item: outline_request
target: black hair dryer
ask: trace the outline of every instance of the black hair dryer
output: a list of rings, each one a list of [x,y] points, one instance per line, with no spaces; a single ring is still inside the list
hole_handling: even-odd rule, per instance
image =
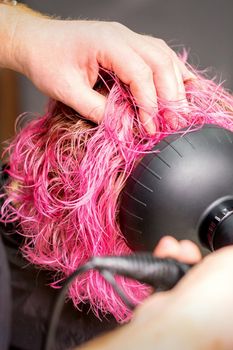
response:
[[[147,154],[136,167],[128,179],[121,196],[120,219],[121,229],[125,236],[130,247],[134,250],[152,251],[163,235],[171,235],[177,239],[189,239],[209,249],[214,250],[233,243],[233,132],[214,125],[207,124],[197,130],[169,135],[153,148],[154,153]]]

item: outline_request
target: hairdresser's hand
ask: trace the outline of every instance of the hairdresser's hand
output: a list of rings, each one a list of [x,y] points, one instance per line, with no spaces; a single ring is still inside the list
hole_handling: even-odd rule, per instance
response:
[[[84,345],[80,350],[110,350],[120,349],[139,350],[143,349],[148,350],[152,349],[167,350],[173,349],[176,350],[196,349],[198,348],[185,347],[176,347],[174,336],[170,329],[170,316],[164,320],[164,311],[166,316],[167,309],[171,302],[171,300],[174,292],[170,291],[169,292],[159,293],[147,299],[136,311],[134,317],[130,323],[119,329]],[[154,251],[154,255],[161,257],[169,257],[189,263],[198,263],[201,259],[201,254],[198,248],[193,242],[186,240],[178,241],[174,238],[170,236],[165,236],[160,241]],[[168,339],[172,339],[169,345],[162,343]],[[167,333],[166,330],[167,325],[168,326]],[[179,342],[177,345],[183,344]],[[170,338],[170,333],[173,337]],[[159,333],[161,330],[161,337]],[[159,320],[162,315],[161,321]]]
[[[162,258],[169,257],[173,258],[186,263],[193,264],[194,264],[200,261],[202,257],[199,249],[197,245],[196,244],[189,240],[185,240],[177,241],[174,237],[170,236],[164,236],[159,242],[157,246],[155,247],[154,254],[155,255]]]
[[[15,28],[11,36],[10,58],[11,62],[10,67],[19,71],[29,77],[36,86],[44,93],[72,107],[85,117],[99,123],[102,119],[106,100],[104,96],[93,90],[95,84],[97,80],[100,66],[114,72],[124,83],[128,85],[137,103],[140,107],[140,118],[148,132],[154,133],[156,127],[148,115],[157,110],[157,97],[171,101],[185,99],[185,91],[183,81],[193,76],[179,59],[173,50],[169,48],[163,40],[135,33],[120,23],[93,21],[70,21],[50,19],[31,13],[27,13],[17,7],[8,9]]]
[[[134,318],[129,324],[114,332],[108,334],[88,344],[81,349],[85,350],[110,350],[122,348],[133,350],[143,349],[148,350],[156,349],[163,350],[211,350],[215,349],[222,350],[233,350],[233,334],[232,330],[233,318],[233,276],[232,272],[233,260],[233,247],[228,247],[220,250],[207,256],[182,279],[171,291],[155,294],[149,298],[136,310]],[[174,249],[178,242],[169,242],[170,247],[169,250]],[[192,251],[189,254],[194,256],[197,252],[188,243]],[[161,243],[160,252],[165,248],[165,243]]]
[[[209,255],[183,278],[173,290],[155,295],[150,298],[136,311],[135,318],[132,322],[132,327],[135,327],[134,331],[136,334],[136,327],[146,329],[146,339],[147,345],[144,345],[144,349],[152,349],[156,344],[159,349],[169,349],[210,350],[215,349],[224,350],[233,349],[233,334],[232,330],[233,320],[233,276],[232,272],[233,262],[233,247],[227,247]]]

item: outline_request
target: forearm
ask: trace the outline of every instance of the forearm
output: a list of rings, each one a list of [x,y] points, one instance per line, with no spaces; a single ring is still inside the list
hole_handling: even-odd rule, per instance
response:
[[[202,303],[195,302],[195,298],[198,300],[201,296],[192,293],[192,285],[189,284],[187,301],[184,297],[187,288],[177,289],[169,292],[156,294],[147,299],[141,306],[136,309],[134,317],[130,323],[112,332],[93,340],[74,350],[115,350],[120,349],[139,350],[143,349],[148,350],[152,350],[156,349],[163,350],[171,349],[178,350],[184,349],[195,350],[211,350],[215,349],[224,350],[232,349],[232,343],[229,338],[226,323],[222,322],[222,331],[218,331],[220,327],[216,315],[210,311],[212,308],[207,305],[206,313]],[[216,330],[215,325],[219,326]]]
[[[209,341],[207,341],[205,337],[201,336],[200,330],[191,319],[185,319],[185,323],[178,317],[170,317],[169,312],[168,315],[163,315],[155,316],[146,322],[134,324],[134,321],[116,330],[99,337],[73,350],[116,350],[120,349],[139,350],[143,349],[148,350],[152,350],[156,349],[163,350],[171,349],[178,350],[182,349],[197,350],[209,350],[213,348]],[[153,311],[156,315],[156,310]],[[219,349],[223,349],[221,346]]]
[[[146,350],[152,350],[152,344],[146,341],[146,337],[148,339],[149,334],[145,331],[144,333],[143,329],[138,330],[133,324],[128,324],[123,326],[116,330],[108,332],[107,334],[100,336],[93,340],[88,342],[82,346],[72,350],[120,350],[118,349],[141,350],[144,346]]]
[[[178,350],[182,349],[197,350],[209,350],[218,349],[220,350],[231,349],[225,346],[221,339],[215,338],[214,333],[210,336],[206,336],[191,318],[179,319],[175,317],[171,319],[168,317],[164,319],[159,317],[154,317],[151,321],[146,324],[139,325],[127,325],[117,330],[100,337],[89,342],[80,347],[73,349],[76,350],[116,350],[120,349],[139,350],[143,349],[148,350],[152,350],[156,349],[163,350],[171,349]]]

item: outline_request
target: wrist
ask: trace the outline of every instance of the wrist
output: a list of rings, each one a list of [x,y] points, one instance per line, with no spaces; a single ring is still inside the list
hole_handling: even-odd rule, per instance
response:
[[[0,20],[1,24],[0,29],[0,38],[1,42],[0,51],[0,67],[4,68],[8,68],[24,74],[24,70],[27,63],[27,58],[28,54],[29,53],[25,52],[27,47],[29,52],[30,42],[36,41],[33,37],[33,28],[38,20],[47,18],[40,14],[35,12],[23,5],[19,4],[16,6],[11,6],[4,4],[0,3]]]
[[[135,332],[137,334],[142,329],[146,329],[147,342],[155,347],[156,345],[160,349],[171,349],[208,350],[213,349],[216,340],[213,336],[218,333],[206,332],[206,325],[209,323],[202,320],[204,316],[201,310],[197,307],[193,310],[191,305],[181,298],[179,303],[178,301],[179,296],[173,291],[168,292],[159,294],[151,297],[143,304],[139,308],[136,312],[136,318],[132,320],[132,324],[139,330]],[[223,349],[221,346],[219,349]]]
[[[11,53],[13,34],[15,25],[16,25],[14,16],[11,15],[15,13],[13,6],[9,6],[1,3],[0,6],[0,20],[1,18],[0,24],[1,22],[0,29],[0,38],[1,42],[0,51],[0,66],[3,68],[10,68],[11,64]]]
[[[154,322],[148,322],[145,328],[150,338],[150,343],[154,340],[159,349],[178,349],[201,350],[210,350],[214,349],[225,350],[232,349],[232,342],[229,338],[229,326],[226,325],[227,320],[223,326],[222,329],[218,321],[218,314],[209,316],[209,307],[206,309],[200,305],[196,305],[195,302],[191,306],[183,304],[178,307],[171,307],[171,311],[169,310],[155,319]]]

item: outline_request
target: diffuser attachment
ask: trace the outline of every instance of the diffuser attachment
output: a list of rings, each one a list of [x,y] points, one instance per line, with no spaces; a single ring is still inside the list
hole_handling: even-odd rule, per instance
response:
[[[198,130],[188,131],[183,130],[176,134],[169,135],[154,147],[151,153],[146,155],[136,167],[128,179],[121,196],[120,219],[121,229],[125,236],[130,247],[134,250],[143,250],[152,251],[160,239],[165,235],[171,235],[178,239],[189,239],[212,250],[233,242],[233,132],[213,125],[206,124]]]

